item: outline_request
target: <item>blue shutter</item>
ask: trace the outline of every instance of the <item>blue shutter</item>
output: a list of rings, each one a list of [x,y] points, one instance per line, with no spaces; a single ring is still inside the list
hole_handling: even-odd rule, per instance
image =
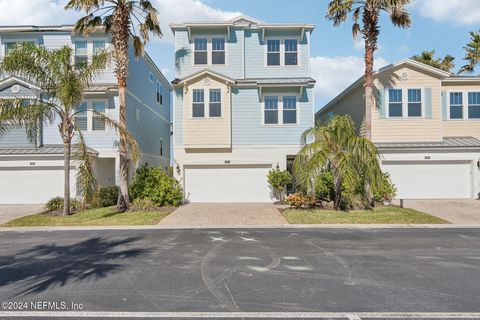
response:
[[[385,108],[386,106],[386,93],[385,95],[386,89],[382,87],[379,91],[378,100],[379,98],[378,105],[379,118],[384,119],[386,116]]]
[[[430,88],[425,88],[424,91],[425,96],[424,98],[425,108],[424,106],[425,114],[425,118],[431,119],[432,117],[432,89]]]
[[[442,105],[442,118],[443,120],[447,120],[447,93],[444,91],[442,91],[441,103]]]

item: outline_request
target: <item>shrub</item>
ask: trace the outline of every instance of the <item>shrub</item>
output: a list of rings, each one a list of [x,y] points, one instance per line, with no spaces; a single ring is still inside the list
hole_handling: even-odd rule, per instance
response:
[[[137,198],[132,203],[131,209],[134,211],[148,211],[157,209],[157,205],[151,199],[147,198],[141,198],[143,199]]]
[[[315,191],[317,195],[318,198],[325,200],[329,200],[329,201],[334,199],[334,194],[333,173],[327,170],[322,172],[319,176],[317,176],[315,183]]]
[[[276,190],[278,191],[279,196],[279,200],[282,201],[283,195],[286,185],[292,182],[292,178],[291,174],[287,171],[282,171],[279,169],[273,169],[271,170],[270,170],[267,176],[268,183]]]
[[[315,207],[316,203],[316,198],[314,197],[305,195],[301,193],[293,193],[288,196],[285,200],[286,203],[297,208],[311,208]]]
[[[397,190],[395,186],[392,182],[389,174],[387,173],[383,173],[382,176],[382,180],[379,186],[378,186],[373,190],[374,198],[375,201],[380,202],[384,200],[384,199],[388,199],[390,200],[396,196],[396,194]]]
[[[48,212],[63,211],[64,203],[64,198],[59,196],[60,197],[55,197],[51,199],[47,202],[45,206],[45,210]],[[81,208],[82,206],[80,201],[74,198],[70,200],[70,209],[73,213],[74,212]]]
[[[137,170],[132,184],[130,190],[130,194],[133,200],[138,199],[143,199],[147,198],[154,202],[157,207],[175,207],[181,204],[183,196],[183,191],[178,181],[174,178],[169,176],[162,168],[156,167],[149,167],[145,165]]]
[[[108,207],[116,205],[118,197],[119,189],[117,186],[111,186],[107,187],[101,187],[95,194],[92,204],[93,207],[101,208],[102,207]]]

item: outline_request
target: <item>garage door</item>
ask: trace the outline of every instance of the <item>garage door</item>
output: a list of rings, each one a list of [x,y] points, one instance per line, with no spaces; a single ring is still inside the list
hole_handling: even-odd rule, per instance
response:
[[[0,170],[0,204],[42,204],[49,200],[50,198],[63,195],[63,169],[40,169],[10,168],[7,170]],[[71,173],[72,177],[72,183],[74,180],[74,173]],[[75,188],[71,185],[72,190]]]
[[[384,162],[383,167],[385,171],[390,173],[393,182],[396,186],[398,190],[397,195],[397,199],[412,199],[471,198],[472,178],[470,162],[430,162],[426,163],[410,162]]]
[[[264,167],[197,167],[195,168],[187,168],[185,171],[185,195],[188,201],[193,202],[273,202],[270,196],[271,192],[267,182],[267,175],[270,168]]]

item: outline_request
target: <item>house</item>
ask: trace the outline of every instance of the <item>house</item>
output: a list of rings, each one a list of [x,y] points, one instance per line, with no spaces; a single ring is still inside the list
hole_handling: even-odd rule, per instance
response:
[[[63,194],[63,148],[56,123],[43,125],[37,145],[29,143],[24,128],[12,129],[0,136],[0,204],[43,203],[49,199]],[[133,51],[130,51],[129,75],[127,81],[126,111],[127,127],[138,142],[141,154],[141,162],[154,166],[159,165],[170,166],[170,112],[172,87],[148,55],[135,59]],[[77,115],[77,124],[82,128],[88,147],[97,155],[96,170],[100,186],[113,186],[118,182],[119,172],[118,134],[93,115],[92,109],[103,112],[114,120],[118,120],[118,87],[112,64],[107,65],[102,77],[97,78],[85,94],[84,101],[80,107],[83,111]],[[67,45],[72,47],[74,51],[73,61],[79,64],[88,63],[96,51],[110,46],[110,37],[102,33],[94,33],[86,37],[73,33],[73,26],[12,26],[0,28],[0,59],[19,42],[29,41],[50,49],[57,49]],[[0,97],[27,97],[40,98],[42,93],[34,83],[4,73],[0,77]],[[76,166],[74,162],[72,168],[71,194],[76,195]]]
[[[371,138],[380,151],[382,168],[389,173],[398,190],[397,199],[477,198],[480,191],[480,77],[458,76],[412,60],[407,59],[380,69],[374,75],[376,102],[371,115]],[[360,133],[364,134],[364,93],[362,77],[335,98],[317,113],[317,120],[324,121],[335,115],[350,114]]]
[[[267,181],[268,171],[273,168],[287,169],[291,167],[294,157],[299,151],[301,134],[314,123],[314,98],[313,91],[315,82],[310,76],[310,38],[315,25],[307,24],[270,24],[248,17],[242,16],[229,21],[215,22],[190,22],[170,24],[175,37],[175,50],[176,78],[173,82],[174,92],[173,96],[174,174],[183,184],[186,202],[271,202],[275,200]]]

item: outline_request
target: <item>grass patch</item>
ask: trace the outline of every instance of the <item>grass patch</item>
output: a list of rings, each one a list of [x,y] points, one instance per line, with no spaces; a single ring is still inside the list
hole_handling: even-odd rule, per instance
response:
[[[290,224],[447,224],[448,222],[442,219],[411,209],[389,206],[391,207],[379,207],[372,210],[352,211],[347,212],[341,211],[314,210],[288,209],[282,213]]]
[[[66,217],[45,213],[30,215],[12,220],[2,225],[4,227],[30,227],[53,226],[98,226],[121,225],[154,225],[158,223],[171,212],[168,208],[160,211],[140,212],[132,212],[117,213],[115,207],[109,207],[107,208],[99,208],[82,211]]]

